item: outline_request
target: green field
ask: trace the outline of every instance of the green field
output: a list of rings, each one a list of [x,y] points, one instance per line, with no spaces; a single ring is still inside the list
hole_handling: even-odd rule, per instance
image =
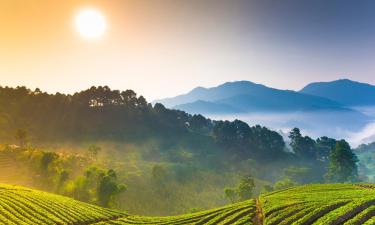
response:
[[[255,201],[251,200],[207,211],[179,216],[167,217],[152,217],[132,216],[125,213],[99,207],[77,201],[69,198],[16,186],[0,185],[0,224],[22,225],[39,224],[78,224],[82,225],[87,224],[169,224],[238,224],[251,224],[252,219],[255,212]]]
[[[371,225],[375,224],[375,191],[371,185],[335,184],[315,185],[310,185],[300,186],[280,191],[262,195],[260,199],[265,219],[265,224],[269,225],[280,224],[320,224],[324,225],[355,224],[366,224]]]
[[[253,199],[219,208],[180,216],[160,217],[151,217],[137,216],[80,202],[69,198],[16,186],[0,185],[0,224],[10,224],[14,225],[23,224],[101,224],[116,224],[120,225],[135,224],[168,224],[172,225],[185,224],[263,224],[270,225],[279,224],[313,224],[336,225],[343,224],[347,225],[362,224],[370,225],[375,224],[375,186],[364,184],[315,184],[295,187],[262,195],[257,200]]]

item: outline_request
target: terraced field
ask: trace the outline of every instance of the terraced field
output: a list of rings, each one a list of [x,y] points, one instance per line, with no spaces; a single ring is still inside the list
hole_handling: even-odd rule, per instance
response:
[[[260,199],[265,220],[265,224],[269,225],[284,224],[297,224],[306,225],[311,224],[334,225],[339,225],[343,224],[348,225],[360,224],[375,225],[375,191],[373,185],[333,184],[329,184],[321,185],[317,184],[313,185],[299,186],[281,191],[269,193],[261,196]]]
[[[116,225],[150,225],[154,224],[163,225],[199,225],[208,224],[212,225],[247,224],[262,225],[294,224],[303,225],[315,224],[328,225],[355,225],[360,224],[375,225],[375,186],[366,184],[316,184],[295,187],[262,195],[258,200],[251,200],[206,211],[178,216],[162,217],[149,217],[129,215],[125,213],[84,203],[65,197],[16,186],[0,185],[0,224],[21,225],[40,224],[103,225],[107,224]]]
[[[252,224],[252,220],[255,212],[255,201],[251,200],[207,211],[179,216],[169,217],[152,217],[132,216],[125,213],[99,207],[84,203],[68,198],[56,195],[15,186],[4,185],[0,185],[0,224],[20,225],[43,224],[69,224],[73,225],[100,224],[118,224],[122,225],[135,224],[169,224],[173,225],[192,224]]]
[[[19,187],[6,185],[0,185],[0,224],[20,225],[43,224],[90,224],[101,221],[116,219],[123,216],[126,216],[126,214],[112,210],[102,208],[77,201],[64,197],[47,193]]]

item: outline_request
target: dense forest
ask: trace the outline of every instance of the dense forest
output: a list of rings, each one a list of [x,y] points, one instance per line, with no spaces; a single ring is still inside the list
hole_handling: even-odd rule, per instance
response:
[[[48,94],[37,89],[33,91],[24,87],[11,88],[7,87],[0,87],[0,139],[2,150],[25,168],[24,174],[34,178],[30,186],[67,195],[86,202],[128,210],[135,213],[159,215],[182,213],[202,208],[207,208],[248,198],[261,192],[284,188],[292,185],[315,182],[352,182],[358,180],[357,158],[346,141],[323,137],[315,140],[307,136],[303,136],[297,127],[289,132],[288,145],[279,133],[258,125],[251,126],[239,120],[231,121],[217,121],[208,119],[201,115],[191,115],[182,111],[165,108],[161,103],[151,104],[131,90],[124,91],[112,90],[107,86],[93,88],[71,95],[58,93]],[[154,208],[146,208],[152,200]],[[134,202],[130,206],[127,202]]]
[[[169,109],[158,103],[153,106],[141,96],[137,97],[136,92],[129,90],[122,92],[104,87],[93,87],[87,90],[71,95],[66,95],[58,93],[53,95],[42,92],[38,89],[32,91],[24,87],[16,88],[0,88],[0,98],[1,138],[6,141],[12,140],[17,129],[25,130],[32,135],[34,142],[42,142],[58,140],[81,140],[104,139],[132,141],[142,141],[148,138],[157,138],[167,147],[176,144],[194,145],[198,149],[203,145],[212,145],[207,147],[225,149],[233,155],[242,159],[247,158],[255,158],[261,160],[271,160],[286,157],[285,150],[285,143],[279,134],[264,127],[257,126],[249,127],[246,123],[237,120],[232,122],[226,121],[213,121],[200,115],[191,115],[182,111]]]

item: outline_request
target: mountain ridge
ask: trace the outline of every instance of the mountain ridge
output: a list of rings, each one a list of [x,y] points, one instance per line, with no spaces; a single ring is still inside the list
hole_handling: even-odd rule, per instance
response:
[[[199,86],[186,93],[172,97],[154,101],[162,104],[168,107],[183,110],[192,113],[214,113],[219,114],[228,113],[267,112],[310,111],[322,110],[345,111],[355,111],[352,106],[371,105],[375,105],[375,86],[369,84],[347,79],[340,79],[335,81],[325,82],[313,82],[308,84],[299,91],[279,89],[245,80],[226,82],[217,86],[207,88]]]
[[[255,83],[248,81],[236,81],[232,82],[227,82],[218,86],[209,88],[198,87],[185,94],[179,95],[173,98],[162,99],[154,102],[161,103],[169,107],[183,110],[192,113],[225,113],[228,111],[234,113],[243,113],[257,111],[298,111],[321,110],[327,109],[330,110],[349,110],[342,104],[332,100],[318,96],[311,95],[290,90],[282,90]]]
[[[350,106],[362,106],[375,105],[375,86],[370,84],[351,80],[349,79],[340,79],[336,80],[327,82],[316,82],[310,83],[300,90],[299,92],[302,93],[318,96],[330,99],[341,103]]]

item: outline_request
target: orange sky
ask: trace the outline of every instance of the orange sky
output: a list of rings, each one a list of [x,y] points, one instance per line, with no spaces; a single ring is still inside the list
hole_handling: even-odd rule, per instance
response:
[[[160,1],[152,1],[148,4],[139,3],[135,1],[115,0],[90,1],[58,0],[1,0],[0,5],[0,60],[2,64],[0,68],[0,85],[26,85],[32,88],[38,87],[51,92],[57,91],[70,92],[86,88],[92,85],[108,85],[114,88],[124,89],[130,88],[152,97],[159,97],[169,93],[165,87],[180,81],[179,74],[186,75],[195,78],[194,65],[189,65],[195,60],[199,60],[200,55],[196,55],[196,49],[188,47],[195,41],[191,39],[185,43],[183,39],[187,38],[183,27],[173,25],[173,19],[168,17],[168,7],[156,7]],[[73,27],[73,18],[79,10],[86,7],[93,7],[101,11],[107,19],[109,26],[108,31],[102,39],[97,41],[88,41],[79,36]],[[181,86],[169,87],[170,92],[179,93]],[[190,86],[185,86],[186,91],[196,84],[192,82]],[[187,83],[198,79],[187,79],[183,85]],[[180,68],[191,71],[187,73]]]
[[[268,7],[258,9],[254,0],[254,5],[241,5],[247,1],[197,0],[61,0],[0,0],[0,85],[37,87],[50,92],[74,92],[96,85],[106,85],[118,89],[133,89],[137,92],[146,96],[148,100],[174,95],[185,92],[197,86],[211,86],[233,80],[249,80],[280,88],[298,89],[310,81],[334,79],[344,77],[365,81],[374,67],[365,60],[356,62],[349,58],[361,59],[354,54],[341,54],[323,46],[317,46],[313,44],[331,44],[301,37],[300,43],[296,38],[301,33],[297,32],[292,38],[283,36],[294,33],[285,29],[285,35],[279,26],[273,27],[268,12]],[[107,32],[100,40],[92,41],[80,37],[74,28],[73,21],[78,11],[86,7],[92,7],[103,12],[109,26]],[[342,60],[349,62],[332,64],[332,60]],[[281,21],[278,16],[275,21]],[[363,74],[362,80],[358,74]]]

